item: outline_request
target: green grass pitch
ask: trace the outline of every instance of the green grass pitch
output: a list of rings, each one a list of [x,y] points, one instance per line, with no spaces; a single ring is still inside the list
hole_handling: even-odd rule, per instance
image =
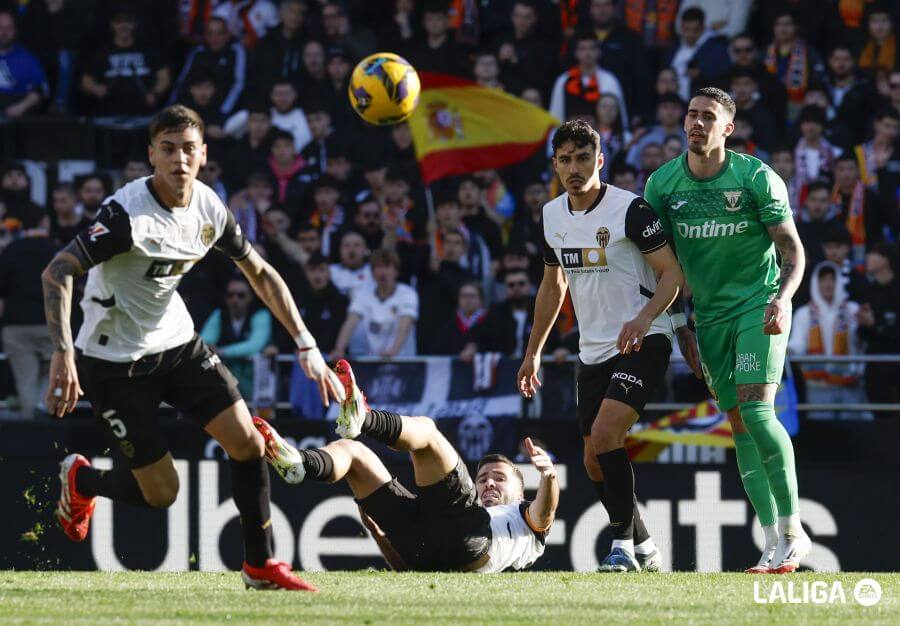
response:
[[[395,573],[375,571],[311,573],[304,576],[322,589],[319,593],[245,591],[237,573],[172,573],[20,572],[0,571],[0,624],[284,624],[303,625],[317,623],[352,624],[539,624],[543,625],[600,624],[744,624],[753,626],[900,624],[900,574],[860,573],[823,574],[807,573],[785,576],[753,576],[735,573],[717,574],[690,573],[611,575],[547,572],[492,575]],[[774,580],[784,583],[792,581],[798,595],[803,581],[841,582],[847,594],[847,604],[755,604],[754,581],[758,581],[765,596]],[[873,577],[883,588],[880,603],[863,608],[853,598],[853,586],[863,577]]]

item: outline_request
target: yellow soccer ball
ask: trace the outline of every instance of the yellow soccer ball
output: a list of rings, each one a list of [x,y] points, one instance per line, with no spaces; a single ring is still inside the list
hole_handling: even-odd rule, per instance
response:
[[[366,122],[376,125],[390,125],[399,123],[409,118],[418,103],[421,86],[418,74],[409,62],[396,54],[381,52],[372,55],[360,61],[353,71],[350,80],[348,93],[352,107]]]

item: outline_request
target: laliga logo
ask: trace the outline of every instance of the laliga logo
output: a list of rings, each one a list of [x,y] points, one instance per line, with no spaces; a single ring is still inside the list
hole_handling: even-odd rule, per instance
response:
[[[841,581],[834,581],[830,583],[820,580],[811,582],[807,581],[798,582],[790,581],[784,582],[775,580],[770,586],[767,593],[764,592],[765,584],[754,580],[754,602],[758,604],[832,604],[836,603],[847,604],[846,592]],[[881,600],[882,592],[880,584],[872,578],[864,578],[857,582],[853,590],[853,596],[858,604],[868,607],[876,604]]]

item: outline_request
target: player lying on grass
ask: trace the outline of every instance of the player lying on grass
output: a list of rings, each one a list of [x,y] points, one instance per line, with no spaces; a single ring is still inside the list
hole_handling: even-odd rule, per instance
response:
[[[363,523],[370,529],[388,564],[395,570],[497,572],[528,567],[544,553],[544,539],[553,521],[559,496],[556,472],[548,455],[525,439],[532,463],[542,476],[534,501],[525,501],[522,474],[506,456],[491,454],[479,461],[475,485],[458,453],[428,417],[408,417],[385,411],[370,410],[346,360],[340,360],[335,368],[347,395],[341,407],[337,430],[343,438],[318,449],[298,450],[286,442],[267,421],[254,417],[254,423],[266,440],[266,458],[284,479],[293,484],[312,479],[328,482],[347,481],[360,508]],[[417,493],[411,492],[392,476],[373,450],[356,440],[362,433],[397,450],[409,451],[413,466]]]

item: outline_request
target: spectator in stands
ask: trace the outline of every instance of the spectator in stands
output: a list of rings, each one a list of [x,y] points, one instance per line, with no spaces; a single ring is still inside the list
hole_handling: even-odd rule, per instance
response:
[[[856,145],[863,141],[868,130],[868,122],[871,116],[875,98],[871,84],[866,79],[856,75],[855,62],[851,48],[846,45],[838,44],[832,48],[828,58],[827,95],[834,112],[833,126],[841,130],[839,137],[841,145]]]
[[[815,180],[808,185],[804,207],[797,224],[797,228],[804,246],[809,264],[813,266],[824,259],[824,251],[822,247],[822,242],[827,232],[840,222],[836,218],[836,211],[831,199],[830,186],[825,180]]]
[[[356,204],[356,209],[353,214],[353,222],[351,228],[363,236],[367,249],[374,250],[381,248],[385,235],[382,223],[382,214],[380,206],[377,200],[372,195],[366,195]]]
[[[432,271],[436,271],[444,255],[443,250],[445,236],[451,232],[461,232],[466,240],[465,255],[461,262],[462,267],[471,273],[472,277],[483,282],[486,288],[492,276],[492,260],[489,248],[480,234],[466,227],[462,220],[460,206],[455,194],[449,194],[436,198],[435,216],[436,224],[434,235],[430,242],[431,246],[430,266]]]
[[[663,154],[662,159],[663,163],[665,163],[680,156],[683,152],[683,145],[681,136],[673,134],[666,137],[662,145]]]
[[[588,4],[587,19],[582,27],[595,36],[600,46],[600,62],[603,67],[614,74],[620,81],[628,108],[634,118],[640,112],[653,113],[644,109],[646,103],[651,102],[650,94],[651,78],[647,57],[641,42],[633,32],[626,28],[616,15],[616,2],[612,0],[590,0]],[[635,121],[622,119],[623,127],[631,127]]]
[[[299,154],[311,139],[311,133],[304,111],[298,104],[298,95],[295,87],[290,81],[280,80],[272,85],[269,93],[271,102],[270,115],[271,124],[278,129],[288,132],[293,136],[295,153]],[[228,135],[234,137],[242,137],[246,131],[249,120],[249,111],[245,109],[240,111],[229,117],[226,123],[225,130]]]
[[[341,234],[339,242],[339,262],[331,265],[331,280],[339,291],[351,299],[358,288],[364,287],[368,289],[373,285],[372,269],[368,261],[370,250],[366,247],[365,240],[361,234],[352,230],[347,230]]]
[[[748,68],[735,68],[731,71],[730,88],[731,95],[734,99],[737,111],[741,112],[747,116],[753,128],[753,140],[763,147],[767,151],[772,149],[776,143],[778,131],[775,115],[759,102],[759,88],[755,72]]]
[[[775,19],[773,29],[773,41],[766,52],[765,65],[768,72],[779,79],[786,89],[788,104],[788,119],[793,122],[799,113],[807,90],[812,83],[817,82],[821,83],[824,71],[824,66],[816,50],[798,35],[794,14],[788,10],[782,10]]]
[[[628,151],[626,159],[627,163],[636,167],[640,166],[641,156],[646,146],[650,144],[662,144],[669,136],[674,135],[684,138],[683,126],[685,111],[685,103],[677,94],[664,94],[658,98],[656,110],[657,124],[650,127],[634,141]],[[683,147],[687,147],[683,140]]]
[[[516,89],[515,83],[510,84],[508,78],[502,83],[500,79],[500,65],[497,57],[492,50],[482,49],[477,52],[474,59],[472,74],[475,82],[481,86],[498,89],[514,93]]]
[[[893,19],[887,4],[875,2],[871,6],[867,19],[868,38],[860,53],[858,64],[860,68],[875,80],[885,77],[900,66],[900,49],[894,29]]]
[[[449,15],[447,11],[448,5],[447,0],[426,0],[423,11],[422,22],[424,29],[423,36],[412,39],[403,56],[419,71],[435,72],[460,76],[469,76],[470,72],[463,50],[451,36]]]
[[[556,55],[551,44],[539,30],[538,13],[536,6],[528,0],[520,0],[513,3],[510,22],[512,27],[511,32],[502,39],[497,50],[497,55],[501,68],[501,80],[506,84],[536,86],[540,92],[548,92],[551,86],[550,80],[556,69]]]
[[[53,213],[51,221],[49,237],[51,241],[60,248],[64,247],[80,232],[90,224],[90,220],[77,211],[77,193],[74,186],[70,183],[57,183],[53,189],[52,196],[52,205]]]
[[[341,203],[340,186],[334,178],[328,175],[322,175],[313,184],[313,206],[311,214],[307,216],[310,223],[318,228],[322,236],[322,255],[331,258],[336,256],[338,234],[349,217]]]
[[[16,385],[21,417],[28,420],[33,419],[42,390],[46,389],[47,365],[54,350],[45,320],[40,274],[57,252],[57,246],[48,238],[49,218],[41,208],[34,205],[28,212],[19,216],[21,223],[21,236],[6,246],[0,254],[0,299],[2,303],[2,341]]]
[[[746,26],[752,2],[748,0],[730,0],[726,1],[716,0],[683,0],[679,9],[678,23],[682,20],[684,15],[690,8],[695,7],[703,11],[708,30],[717,35],[733,37],[743,32]]]
[[[222,173],[222,166],[220,160],[213,154],[208,154],[206,162],[200,169],[198,173],[198,180],[209,186],[226,205],[228,204],[228,192],[225,185],[221,179]]]
[[[597,103],[602,93],[613,95],[618,100],[623,122],[626,127],[629,119],[623,92],[619,81],[615,75],[599,67],[600,48],[594,34],[581,34],[573,42],[576,64],[557,78],[553,87],[550,100],[550,112],[559,119],[565,121],[583,113],[594,115]]]
[[[825,260],[838,267],[838,277],[843,284],[849,298],[857,303],[865,301],[868,285],[863,271],[860,270],[858,265],[851,262],[850,257],[852,242],[851,234],[843,224],[838,223],[828,230],[822,240],[822,244]]]
[[[768,72],[766,68],[760,61],[755,41],[750,34],[745,33],[732,38],[729,45],[729,53],[732,65],[732,70],[749,70],[753,72],[758,86],[757,96],[760,103],[774,115],[779,134],[784,130],[786,118],[787,93],[785,87],[778,77]],[[727,89],[730,85],[726,83],[721,86]]]
[[[260,236],[260,218],[274,206],[275,191],[270,178],[261,172],[252,172],[247,179],[247,186],[230,197],[229,207],[232,211],[236,222],[240,226],[243,233],[251,243],[256,243]]]
[[[764,162],[770,162],[771,155],[756,142],[755,137],[755,131],[752,118],[745,111],[737,111],[734,118],[734,130],[728,140],[740,140],[746,143],[746,154],[753,156]]]
[[[527,183],[523,193],[523,209],[517,213],[514,219],[510,236],[510,240],[525,248],[528,255],[536,257],[540,254],[543,248],[542,212],[543,206],[550,198],[545,184],[539,181]]]
[[[327,48],[340,48],[347,51],[349,58],[361,59],[375,52],[376,46],[372,31],[360,25],[352,25],[343,3],[336,0],[326,0],[322,6],[321,13],[324,38],[323,42]]]
[[[835,165],[834,187],[832,198],[839,212],[838,219],[846,224],[852,236],[854,245],[852,259],[854,264],[863,265],[865,261],[865,253],[866,249],[883,240],[885,232],[890,232],[890,217],[873,190],[865,186],[861,179],[858,164],[854,155],[845,154],[837,158]]]
[[[520,357],[526,347],[533,322],[534,304],[533,290],[528,272],[524,270],[506,272],[504,279],[507,298],[491,306],[484,322],[475,336],[475,341],[469,343],[460,356],[469,361],[476,352],[498,352],[506,356]],[[556,347],[555,329],[546,343],[550,351]]]
[[[460,355],[469,343],[473,342],[480,326],[485,321],[486,313],[484,306],[484,300],[480,284],[476,280],[461,285],[457,292],[455,312],[451,319],[445,322],[442,329],[435,335],[431,353],[446,355]]]
[[[132,155],[125,163],[121,172],[121,182],[120,186],[137,179],[151,175],[152,171],[147,161],[146,154]]]
[[[184,98],[178,102],[196,111],[203,121],[205,126],[204,137],[210,144],[225,138],[225,128],[226,117],[216,103],[218,90],[216,83],[208,73],[198,72],[186,76],[183,83],[186,93]]]
[[[426,219],[421,208],[417,206],[411,195],[412,187],[409,178],[409,174],[401,167],[391,166],[385,175],[384,198],[382,209],[385,214],[384,221],[387,236],[393,241],[402,241],[415,242],[422,240]]]
[[[355,60],[347,49],[340,47],[333,47],[328,49],[327,60],[327,74],[328,78],[327,87],[329,89],[327,102],[334,120],[341,129],[359,125],[360,121],[347,96],[349,86],[350,76],[355,64]]]
[[[269,30],[278,26],[279,20],[278,11],[275,4],[270,0],[222,0],[213,11],[213,16],[223,19],[232,35],[248,50],[253,49],[259,40],[263,38]]]
[[[639,169],[636,183],[639,191],[636,193],[642,194],[647,180],[663,163],[663,151],[662,144],[657,142],[644,143],[640,154]]]
[[[621,188],[636,194],[639,193],[638,188],[638,170],[633,166],[626,164],[622,164],[612,171],[611,182],[614,186]]]
[[[79,200],[78,209],[78,213],[92,222],[95,220],[103,202],[111,193],[109,181],[105,175],[98,173],[93,173],[76,179]]]
[[[227,24],[223,18],[213,17],[205,24],[204,43],[197,46],[190,51],[177,80],[169,104],[186,98],[189,85],[186,81],[193,74],[204,76],[214,83],[216,95],[213,104],[224,117],[231,114],[241,98],[247,77],[247,55],[240,43],[232,41]]]
[[[785,183],[788,191],[791,208],[795,216],[795,220],[799,216],[801,207],[800,198],[801,187],[795,174],[794,159],[794,150],[785,145],[777,145],[770,155],[771,161],[770,165]]]
[[[305,166],[305,162],[301,155],[295,153],[295,141],[293,135],[283,130],[278,130],[271,136],[270,153],[267,169],[276,190],[276,202],[280,205],[294,217],[299,217],[301,212],[301,205],[306,197],[307,181],[301,174]]]
[[[466,228],[481,235],[488,247],[492,258],[497,258],[501,252],[503,236],[501,225],[505,223],[505,218],[492,209],[488,209],[483,202],[481,186],[476,178],[470,175],[465,175],[459,179],[456,194],[463,222]]]
[[[678,7],[678,0],[662,0],[653,4],[645,2],[626,2],[622,8],[625,26],[637,35],[650,55],[650,63],[652,67],[659,67],[662,55],[676,43],[676,34],[675,25]]]
[[[540,263],[539,271],[532,271],[538,269],[538,263],[531,263],[531,259],[526,250],[520,243],[514,241],[505,247],[500,258],[493,286],[493,292],[486,292],[486,303],[494,303],[506,299],[508,295],[506,291],[505,280],[506,275],[511,272],[528,271],[532,285],[537,284],[543,276],[543,263]]]
[[[900,136],[900,114],[891,108],[884,108],[875,113],[872,124],[874,132],[872,139],[854,148],[863,181],[866,185],[885,197],[890,201],[897,182],[896,176],[890,176],[889,165],[898,160],[900,153],[897,143]],[[886,179],[884,189],[881,189],[879,178],[883,173]]]
[[[900,281],[897,277],[898,259],[897,247],[883,243],[877,245],[867,254],[866,269],[873,282],[869,289],[867,298],[858,310],[859,337],[866,342],[866,354],[900,354]],[[900,379],[897,375],[896,363],[866,363],[865,387],[869,401],[877,403],[900,403]],[[897,417],[898,412],[878,414]]]
[[[626,153],[625,149],[631,142],[632,134],[624,128],[618,101],[613,95],[605,94],[599,98],[596,109],[596,116],[597,120],[596,129],[600,135],[601,144],[604,156],[604,167],[601,171],[601,177],[604,181],[608,181],[610,169],[619,161],[624,160]]]
[[[33,203],[31,199],[31,182],[24,165],[17,163],[11,163],[4,166],[0,175],[0,219],[11,218],[16,219],[31,211]]]
[[[400,260],[396,253],[390,250],[381,249],[372,253],[371,262],[374,285],[358,289],[352,297],[347,316],[331,356],[332,361],[344,358],[350,341],[357,327],[364,328],[368,349],[354,356],[380,356],[386,358],[397,356],[412,356],[416,354],[416,322],[419,316],[419,300],[416,291],[407,285],[396,282],[400,269]]]
[[[170,69],[163,64],[156,49],[139,43],[136,36],[137,25],[134,13],[125,7],[112,13],[110,22],[113,38],[111,43],[101,47],[87,62],[81,78],[81,90],[90,100],[89,112],[94,115],[109,116],[148,116],[165,102],[172,81]]]
[[[312,102],[306,107],[305,112],[311,135],[311,140],[301,153],[307,166],[318,176],[325,173],[330,153],[335,149],[337,144],[343,141],[341,135],[337,133],[332,122],[332,115],[322,102]]]
[[[16,42],[16,23],[12,12],[0,9],[0,68],[2,68],[2,80],[0,80],[0,117],[18,118],[35,109],[46,95],[48,88],[43,68],[37,58],[30,52]]]
[[[303,68],[303,75],[300,82],[304,87],[307,97],[321,101],[327,100],[329,93],[327,82],[326,53],[324,46],[320,41],[313,39],[306,42],[303,48],[302,58]]]
[[[824,136],[824,132],[827,121],[826,112],[823,108],[813,105],[803,107],[797,119],[800,131],[800,137],[796,144],[794,154],[795,172],[798,179],[798,184],[802,186],[821,177],[832,176],[835,159],[841,154],[841,150],[829,142]]]
[[[253,292],[249,284],[242,278],[236,278],[229,281],[225,293],[225,305],[215,310],[203,325],[200,335],[204,342],[214,349],[237,379],[241,393],[245,398],[253,398],[253,358],[261,354],[270,341],[272,334],[272,318],[267,308],[256,306]]]
[[[238,189],[246,185],[248,173],[265,171],[268,167],[268,160],[270,156],[270,146],[274,132],[269,109],[263,105],[249,108],[246,126],[246,132],[242,137],[229,142],[224,159],[226,184],[232,189]]]
[[[251,93],[257,93],[263,89],[265,85],[271,84],[279,80],[287,80],[293,83],[301,83],[303,76],[303,47],[310,35],[310,26],[307,20],[307,5],[305,0],[282,0],[279,5],[280,27],[269,31],[256,45],[252,62],[253,76],[248,77],[248,81],[253,87]]]
[[[812,271],[809,303],[798,308],[793,314],[788,348],[791,354],[804,355],[849,356],[861,353],[857,334],[857,315],[860,305],[848,297],[844,283],[840,278],[840,268],[831,262],[824,261],[817,264]],[[806,398],[809,403],[843,403],[866,402],[860,383],[862,364],[831,362],[803,364],[802,369],[806,384]],[[812,411],[807,414],[813,419],[856,417],[857,412]]]
[[[697,7],[690,7],[681,14],[679,45],[675,46],[666,58],[665,63],[677,72],[679,84],[679,95],[684,101],[688,100],[698,88],[709,83],[726,72],[731,63],[728,54],[728,41],[725,37],[706,28],[706,17],[703,10]]]
[[[334,349],[340,330],[346,319],[349,303],[349,299],[339,291],[331,280],[328,260],[320,254],[313,254],[304,266],[305,277],[308,284],[308,290],[299,301],[304,321],[316,340],[320,350],[327,354]],[[293,339],[289,340],[287,351],[293,351]]]
[[[462,231],[454,230],[443,233],[443,246],[437,253],[433,254],[431,270],[418,287],[421,298],[421,313],[419,327],[420,352],[433,353],[437,342],[437,335],[453,316],[457,306],[457,293],[463,284],[477,279],[463,264],[467,253],[468,243]]]
[[[889,75],[888,83],[889,93],[886,105],[894,109],[900,117],[900,70],[896,70]]]

